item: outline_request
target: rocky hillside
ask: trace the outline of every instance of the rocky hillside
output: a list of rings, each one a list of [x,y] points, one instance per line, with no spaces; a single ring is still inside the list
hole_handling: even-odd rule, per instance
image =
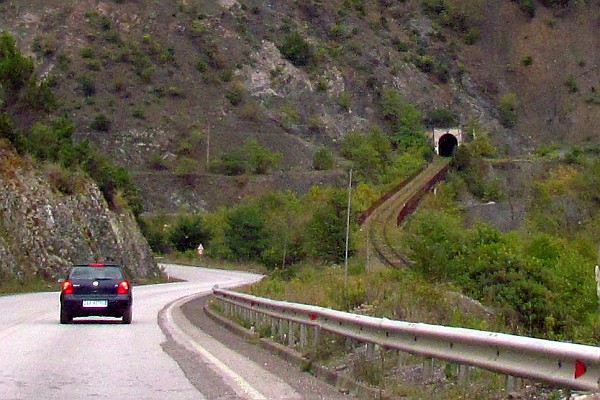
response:
[[[128,269],[132,278],[149,277],[159,272],[146,241],[140,233],[136,221],[129,211],[111,212],[98,188],[84,177],[69,177],[77,180],[74,193],[67,195],[55,189],[61,178],[49,166],[42,172],[28,159],[17,156],[5,143],[0,150],[0,277],[16,277],[24,279],[36,276],[52,281],[63,275],[72,262],[109,261],[120,263]]]
[[[77,124],[77,139],[90,139],[139,177],[146,210],[212,209],[268,187],[302,190],[314,183],[330,181],[331,173],[322,177],[312,169],[312,157],[321,145],[336,149],[338,141],[349,131],[377,126],[390,131],[381,102],[382,93],[393,88],[422,111],[426,125],[464,124],[476,120],[487,130],[502,153],[523,155],[544,144],[597,146],[600,138],[595,128],[600,122],[600,98],[596,91],[600,80],[600,49],[597,32],[600,22],[600,4],[590,1],[430,0],[378,1],[356,0],[206,0],[143,1],[139,0],[54,0],[21,2],[0,0],[0,28],[13,34],[22,49],[34,57],[38,69],[59,95],[60,105],[54,114],[67,114]],[[227,152],[239,147],[250,137],[284,157],[275,175],[234,179],[211,172],[209,166]]]

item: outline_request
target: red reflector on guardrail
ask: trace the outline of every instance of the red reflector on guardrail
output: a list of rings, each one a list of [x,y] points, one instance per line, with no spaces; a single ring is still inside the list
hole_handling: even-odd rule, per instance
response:
[[[585,364],[582,362],[578,360],[576,360],[575,363],[575,369],[574,378],[577,379],[582,376],[587,372],[587,368]]]
[[[310,314],[309,316],[311,320],[315,320],[317,319],[317,315],[315,314]]]

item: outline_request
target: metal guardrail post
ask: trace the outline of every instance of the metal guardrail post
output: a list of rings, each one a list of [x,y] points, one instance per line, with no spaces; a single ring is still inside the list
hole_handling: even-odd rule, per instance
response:
[[[320,337],[320,326],[317,325],[313,327],[313,347],[317,347],[319,343]]]
[[[510,393],[516,391],[518,386],[517,379],[516,377],[510,375],[506,375],[506,391]]]
[[[277,336],[277,330],[278,322],[276,318],[272,317],[271,318],[271,336],[272,338],[276,338]]]
[[[281,343],[283,343],[285,339],[285,321],[284,319],[280,319],[279,322],[279,339]]]
[[[458,383],[461,385],[466,385],[469,383],[470,373],[470,369],[472,368],[466,365],[459,365],[458,370]]]
[[[288,323],[288,346],[292,347],[294,345],[295,341],[294,322],[293,324],[290,320]]]
[[[302,324],[300,326],[300,346],[304,348],[305,347],[307,346],[307,329],[306,325]]]
[[[405,359],[406,357],[405,353],[399,350],[397,350],[397,355],[398,359],[397,363],[397,367],[400,368],[404,366]]]
[[[374,358],[375,352],[375,344],[373,343],[367,343],[366,346],[366,356],[367,360],[371,360]]]
[[[428,358],[424,360],[423,365],[423,377],[425,381],[429,381],[433,378],[434,368],[434,359],[430,358]]]

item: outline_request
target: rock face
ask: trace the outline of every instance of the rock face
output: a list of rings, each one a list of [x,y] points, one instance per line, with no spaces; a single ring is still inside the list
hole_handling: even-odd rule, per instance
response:
[[[0,277],[16,277],[37,276],[46,279],[61,277],[72,263],[100,261],[110,261],[119,263],[128,269],[132,279],[159,273],[147,242],[140,231],[132,214],[126,209],[119,213],[110,210],[101,192],[91,181],[83,179],[78,183],[76,193],[66,195],[53,188],[47,177],[28,160],[17,155],[10,149],[0,147]]]

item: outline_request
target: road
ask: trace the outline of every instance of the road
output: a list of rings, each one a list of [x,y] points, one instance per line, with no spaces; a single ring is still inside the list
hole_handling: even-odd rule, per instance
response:
[[[31,294],[0,297],[0,400],[24,399],[96,399],[121,398],[161,400],[198,399],[290,399],[314,398],[302,393],[256,363],[230,350],[212,337],[195,328],[182,314],[180,307],[187,299],[208,293],[214,285],[229,288],[256,281],[261,277],[254,274],[167,265],[166,269],[171,276],[187,280],[186,282],[134,287],[134,322],[130,325],[121,325],[119,320],[94,318],[79,319],[70,325],[59,325],[59,310],[58,293]],[[329,394],[318,398],[338,398],[334,389],[324,390]]]

